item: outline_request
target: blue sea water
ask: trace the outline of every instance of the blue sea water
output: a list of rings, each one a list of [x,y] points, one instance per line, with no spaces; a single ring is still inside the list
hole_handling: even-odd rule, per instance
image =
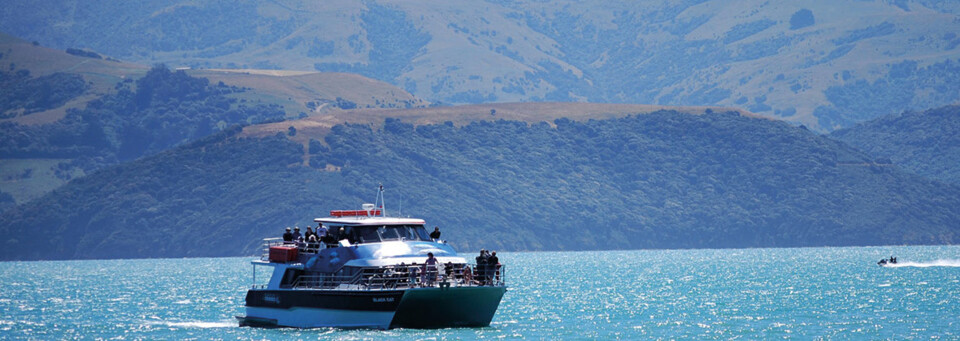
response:
[[[903,247],[624,251],[503,253],[500,258],[507,267],[509,289],[490,327],[419,330],[262,329],[237,326],[234,316],[243,314],[243,297],[253,275],[248,258],[229,258],[10,262],[0,263],[0,339],[379,339],[724,339],[899,339],[960,338],[960,252],[959,246]],[[889,269],[876,266],[877,259],[896,255],[902,263]]]

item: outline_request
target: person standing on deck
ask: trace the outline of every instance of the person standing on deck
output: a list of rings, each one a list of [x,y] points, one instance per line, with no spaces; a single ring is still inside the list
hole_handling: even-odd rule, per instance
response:
[[[438,226],[435,226],[435,227],[434,231],[429,234],[430,238],[434,240],[439,240],[441,233]]]
[[[317,238],[322,240],[322,239],[326,237],[328,233],[328,229],[321,223],[317,226],[316,232]]]
[[[300,231],[299,227],[295,225],[293,235],[293,242],[298,246],[296,247],[301,248],[305,246],[304,242],[304,238]]]
[[[473,275],[472,271],[469,265],[465,265],[463,271],[463,283],[467,285],[470,285],[474,284]]]
[[[477,279],[480,285],[485,285],[486,274],[485,274],[487,267],[487,259],[488,259],[485,248],[480,250],[480,255],[476,257],[476,266],[475,270]]]
[[[496,282],[499,282],[500,278],[500,264],[497,255],[496,251],[492,251],[491,255],[488,261],[489,266],[492,273],[495,277]]]
[[[431,285],[436,279],[438,274],[437,271],[437,260],[434,256],[432,252],[430,252],[424,264],[426,276],[426,284]]]

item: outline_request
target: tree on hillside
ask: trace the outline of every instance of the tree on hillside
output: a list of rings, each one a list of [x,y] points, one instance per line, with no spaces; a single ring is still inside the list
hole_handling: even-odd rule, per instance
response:
[[[815,24],[815,19],[813,14],[811,10],[807,9],[801,9],[796,12],[791,16],[790,21],[790,30],[796,30],[802,28],[811,26]]]

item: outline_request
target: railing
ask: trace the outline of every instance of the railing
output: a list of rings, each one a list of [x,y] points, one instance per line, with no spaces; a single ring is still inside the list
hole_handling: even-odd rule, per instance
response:
[[[480,286],[505,286],[506,267],[500,264],[481,266],[474,264],[455,264],[447,263],[428,267],[424,264],[387,266],[371,268],[363,268],[351,275],[338,275],[307,271],[295,279],[292,284],[282,287],[298,289],[380,290],[400,288]],[[280,238],[265,238],[262,247],[261,261],[270,261],[270,246],[297,246],[299,254],[315,254],[327,246],[323,243],[285,242]],[[254,282],[256,282],[256,269],[254,269]]]
[[[289,288],[295,289],[327,289],[350,290],[383,290],[430,287],[466,287],[489,286],[505,286],[506,280],[506,267],[500,264],[481,267],[478,272],[474,264],[438,264],[437,266],[426,267],[422,265],[398,266],[391,266],[372,268],[364,268],[352,275],[335,275],[319,273],[307,273],[298,277]]]
[[[278,246],[283,245],[282,238],[265,238],[262,245],[261,250],[261,254],[260,259],[264,261],[269,261],[269,255],[270,251],[269,250],[271,246]]]
[[[270,247],[275,246],[294,246],[298,248],[298,254],[315,254],[323,249],[332,246],[321,242],[285,242],[280,238],[265,238],[261,247],[261,253],[260,260],[269,261]]]

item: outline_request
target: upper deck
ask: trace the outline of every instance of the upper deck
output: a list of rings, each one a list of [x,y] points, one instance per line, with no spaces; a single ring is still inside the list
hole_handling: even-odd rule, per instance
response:
[[[307,238],[295,235],[292,241],[289,232],[285,235],[286,241],[279,238],[266,238],[260,259],[252,262],[256,270],[256,265],[265,265],[274,267],[270,282],[265,288],[295,288],[358,290],[362,288],[407,288],[433,286],[442,281],[447,286],[504,286],[501,278],[502,266],[498,264],[478,265],[473,266],[474,272],[463,257],[458,256],[453,247],[444,241],[434,238],[425,230],[425,220],[416,218],[388,217],[373,204],[364,204],[362,210],[333,210],[328,218],[315,218],[313,222],[320,223],[315,238],[311,235]]]

